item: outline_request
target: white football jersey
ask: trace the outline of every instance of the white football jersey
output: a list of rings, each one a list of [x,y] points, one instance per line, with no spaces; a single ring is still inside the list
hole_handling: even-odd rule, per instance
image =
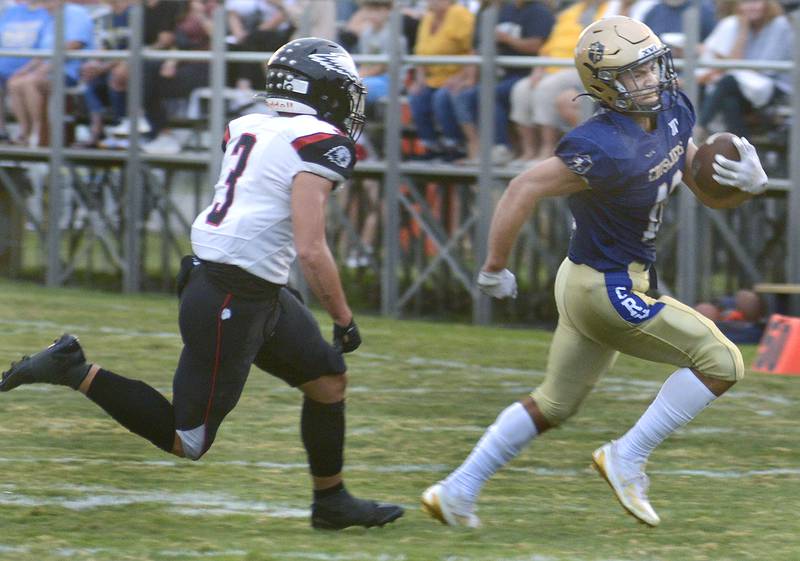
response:
[[[203,260],[234,265],[275,284],[287,284],[290,267],[296,257],[291,216],[291,193],[294,177],[301,172],[309,172],[331,180],[335,185],[350,178],[356,160],[354,142],[334,126],[309,115],[286,117],[252,114],[231,121],[226,129],[223,146],[225,152],[212,203],[198,215],[192,226],[191,239],[194,254]]]

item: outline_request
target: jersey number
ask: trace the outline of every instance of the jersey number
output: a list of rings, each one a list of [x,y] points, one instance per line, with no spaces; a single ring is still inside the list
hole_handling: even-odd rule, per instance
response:
[[[225,199],[223,203],[216,203],[207,216],[206,222],[218,227],[226,215],[234,199],[236,183],[246,168],[249,156],[256,142],[256,136],[247,133],[242,135],[232,151],[233,156],[239,155],[236,165],[230,172],[226,180],[227,189]]]
[[[649,215],[649,223],[647,228],[642,235],[642,241],[652,241],[656,236],[661,224],[666,203],[669,196],[681,182],[682,178],[682,171],[677,169],[672,178],[671,184],[661,183],[658,187],[657,197],[655,203],[651,209]]]

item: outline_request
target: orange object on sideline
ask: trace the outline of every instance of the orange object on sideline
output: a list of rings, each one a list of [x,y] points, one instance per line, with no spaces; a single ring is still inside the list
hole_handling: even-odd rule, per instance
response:
[[[759,345],[757,356],[752,366],[754,371],[776,374],[800,376],[800,318],[773,314],[770,318]]]

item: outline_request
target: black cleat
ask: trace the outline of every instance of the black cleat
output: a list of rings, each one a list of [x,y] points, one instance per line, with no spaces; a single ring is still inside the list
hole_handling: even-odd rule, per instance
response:
[[[89,371],[89,366],[86,362],[84,354],[77,338],[72,335],[64,334],[51,345],[33,356],[25,356],[18,362],[12,363],[10,369],[2,374],[2,381],[0,381],[0,392],[7,392],[23,384],[38,383],[47,383],[64,385],[77,389]]]
[[[347,490],[343,489],[333,495],[318,500],[313,503],[311,509],[311,526],[318,529],[339,530],[353,526],[371,527],[378,526],[383,526],[401,517],[404,513],[404,509],[398,505],[386,503],[379,503],[370,500],[358,499],[350,495]]]

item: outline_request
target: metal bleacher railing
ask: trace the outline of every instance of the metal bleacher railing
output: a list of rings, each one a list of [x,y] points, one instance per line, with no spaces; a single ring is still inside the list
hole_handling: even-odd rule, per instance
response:
[[[475,323],[490,322],[493,304],[473,287],[474,268],[485,258],[487,235],[496,194],[516,172],[492,166],[490,154],[493,136],[494,80],[496,66],[571,66],[573,61],[538,57],[495,57],[493,31],[498,10],[490,7],[482,21],[482,54],[473,56],[411,56],[402,54],[399,41],[390,46],[389,56],[355,56],[357,62],[387,63],[390,75],[390,94],[386,103],[383,137],[383,160],[359,162],[356,176],[382,178],[382,247],[380,253],[380,311],[387,315],[400,315],[437,267],[446,266],[451,279],[468,294]],[[141,112],[142,60],[151,59],[201,60],[210,62],[209,151],[158,156],[141,152],[138,128],[132,126],[129,149],[118,151],[65,148],[63,121],[52,118],[49,148],[24,148],[0,145],[0,161],[12,163],[30,161],[48,162],[49,173],[47,226],[40,229],[46,256],[46,284],[54,286],[64,283],[72,268],[63,262],[61,224],[65,166],[111,166],[125,170],[120,206],[124,211],[121,241],[112,239],[95,216],[92,234],[104,241],[108,254],[116,243],[122,247],[117,257],[124,291],[138,291],[141,286],[142,236],[145,220],[143,209],[145,195],[168,197],[169,186],[154,186],[147,172],[152,168],[204,170],[211,181],[217,176],[221,161],[219,146],[225,123],[224,91],[226,62],[265,62],[266,53],[227,53],[225,46],[225,20],[223,8],[215,10],[212,50],[187,52],[150,50],[141,45],[143,9],[137,2],[132,6],[130,42],[128,51],[0,51],[3,56],[52,57],[56,77],[67,58],[124,58],[130,65],[128,116],[135,124]],[[441,63],[481,65],[479,124],[481,155],[478,166],[460,166],[402,161],[401,82],[405,65]],[[740,245],[740,234],[724,214],[704,208],[701,213],[694,197],[684,188],[679,198],[675,229],[664,235],[674,243],[674,292],[682,301],[693,302],[705,293],[711,272],[705,262],[709,250],[703,251],[703,237],[714,230],[749,283],[777,279],[764,278],[755,258]],[[799,283],[800,275],[800,191],[792,188],[800,179],[800,127],[796,126],[800,109],[800,95],[792,98],[791,134],[789,144],[789,179],[771,179],[769,194],[786,201],[784,230],[785,258],[781,281]],[[402,189],[402,184],[416,181],[455,182],[464,186],[476,185],[475,198],[458,232],[446,232],[417,189]],[[416,277],[401,290],[399,272],[403,260],[399,241],[402,217],[413,219],[435,246],[434,256],[416,270]],[[685,70],[683,88],[695,103],[698,97],[693,71],[698,65],[699,20],[696,4],[687,11],[685,56],[676,63]],[[800,72],[792,62],[731,61],[706,64],[714,68],[748,68],[792,71],[796,91],[800,91]],[[54,80],[50,103],[51,115],[65,115],[65,88],[62,80]],[[0,182],[21,210],[26,213],[24,197],[0,166]],[[397,2],[390,21],[395,38],[401,36],[401,2]],[[471,255],[466,260],[452,249],[471,233]],[[56,18],[56,44],[63,44],[63,13],[59,9]],[[793,60],[800,60],[800,42],[795,42],[797,51]],[[559,219],[568,220],[568,214],[561,206]],[[169,201],[160,207],[168,215]],[[800,38],[800,24],[794,24]]]

